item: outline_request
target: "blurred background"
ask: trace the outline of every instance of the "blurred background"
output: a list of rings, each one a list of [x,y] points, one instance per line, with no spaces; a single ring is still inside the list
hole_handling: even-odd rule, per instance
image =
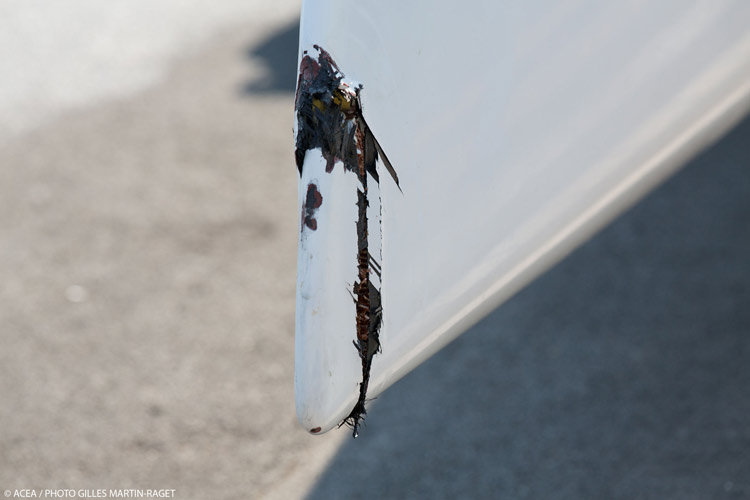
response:
[[[299,2],[177,0],[72,0],[65,2],[7,0],[0,4],[0,403],[0,488],[174,488],[178,499],[311,498],[750,498],[750,121],[745,121],[623,217],[371,404],[367,424],[355,442],[346,429],[312,438],[296,424],[293,394],[294,290],[298,223],[292,131]]]

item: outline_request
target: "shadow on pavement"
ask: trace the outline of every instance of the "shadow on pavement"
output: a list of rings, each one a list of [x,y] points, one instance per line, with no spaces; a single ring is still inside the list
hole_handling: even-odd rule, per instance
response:
[[[247,83],[243,87],[243,93],[258,94],[273,92],[295,92],[297,77],[297,60],[299,40],[299,20],[296,21],[281,29],[259,44],[254,44],[245,51],[248,59],[261,61],[267,72],[262,76]]]
[[[720,142],[690,163],[685,169],[577,251],[372,403],[361,437],[345,444],[310,494],[310,499],[359,498],[518,498],[574,499],[591,498],[749,498],[750,490],[750,220],[750,120],[745,120]]]

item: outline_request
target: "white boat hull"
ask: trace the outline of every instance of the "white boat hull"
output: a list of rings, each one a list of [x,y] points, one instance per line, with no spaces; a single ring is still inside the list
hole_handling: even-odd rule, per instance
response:
[[[372,360],[367,398],[373,398],[565,255],[632,204],[743,116],[750,106],[750,3],[742,1],[704,2],[511,2],[355,2],[306,0],[301,21],[300,58],[316,44],[329,52],[348,84],[361,84],[362,112],[398,175],[399,186],[389,180],[380,162],[379,198],[382,202],[380,253],[382,318],[379,334],[380,351]],[[355,307],[348,291],[357,279],[355,208],[325,211],[326,195],[317,216],[318,230],[334,235],[310,245],[303,226],[298,269],[300,276],[315,276],[315,284],[298,282],[296,334],[296,395],[299,420],[306,429],[324,433],[343,421],[359,398],[362,369],[356,347]],[[319,180],[334,197],[356,197],[338,190],[348,172],[339,163],[331,174],[319,174]],[[302,170],[299,210],[304,211],[306,175]],[[320,154],[308,164],[321,172]]]

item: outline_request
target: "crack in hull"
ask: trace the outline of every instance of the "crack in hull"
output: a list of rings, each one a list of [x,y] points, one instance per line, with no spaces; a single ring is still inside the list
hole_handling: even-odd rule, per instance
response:
[[[380,245],[380,216],[381,202],[378,189],[380,179],[376,165],[378,158],[398,186],[398,178],[393,167],[364,119],[360,98],[361,85],[350,84],[344,81],[344,75],[327,52],[315,44],[318,54],[317,61],[305,51],[301,62],[295,104],[297,123],[295,154],[298,170],[302,176],[306,151],[319,148],[325,161],[325,172],[331,174],[338,163],[342,164],[345,171],[355,174],[358,180],[356,236],[357,240],[356,277],[351,293],[355,306],[355,336],[354,345],[361,361],[362,375],[356,404],[340,424],[352,427],[355,438],[366,413],[365,404],[373,358],[381,349],[379,335],[382,320]],[[314,213],[324,202],[311,183],[303,208],[301,229],[315,231],[324,220],[315,220]],[[377,216],[368,218],[368,210],[373,203]],[[368,180],[374,181],[375,197],[368,189]],[[373,256],[373,246],[377,246],[378,258]]]

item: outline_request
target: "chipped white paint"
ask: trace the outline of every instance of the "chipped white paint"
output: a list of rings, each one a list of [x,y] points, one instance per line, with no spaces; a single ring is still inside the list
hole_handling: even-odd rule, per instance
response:
[[[299,185],[300,235],[298,254],[295,359],[307,361],[295,365],[295,386],[298,419],[308,431],[320,427],[327,430],[339,423],[352,408],[344,398],[330,398],[329,394],[343,394],[356,389],[361,376],[361,362],[352,343],[355,338],[355,310],[351,293],[352,286],[357,277],[356,270],[357,241],[356,237],[357,207],[357,193],[360,183],[355,174],[346,170],[339,163],[330,174],[325,172],[326,163],[319,149],[307,151]],[[318,223],[315,231],[302,223],[309,184],[316,185],[322,199],[320,207],[312,214]]]
[[[347,77],[362,81],[364,115],[399,175],[403,195],[392,182],[382,182],[382,353],[374,357],[368,399],[378,394],[562,257],[652,188],[748,111],[750,98],[750,3],[743,0],[706,1],[618,2],[574,1],[424,2],[307,0],[302,8],[301,47],[317,43],[327,50]],[[314,260],[301,262],[301,289],[297,317],[297,402],[304,427],[328,430],[344,418],[356,401],[361,372],[357,352],[350,343],[356,338],[354,314],[346,287],[356,279],[354,184],[342,174],[347,185],[328,194],[346,197],[345,209],[318,211],[318,231],[328,228],[305,243]],[[323,367],[335,367],[325,385],[320,385]],[[315,275],[316,285],[302,282]]]

